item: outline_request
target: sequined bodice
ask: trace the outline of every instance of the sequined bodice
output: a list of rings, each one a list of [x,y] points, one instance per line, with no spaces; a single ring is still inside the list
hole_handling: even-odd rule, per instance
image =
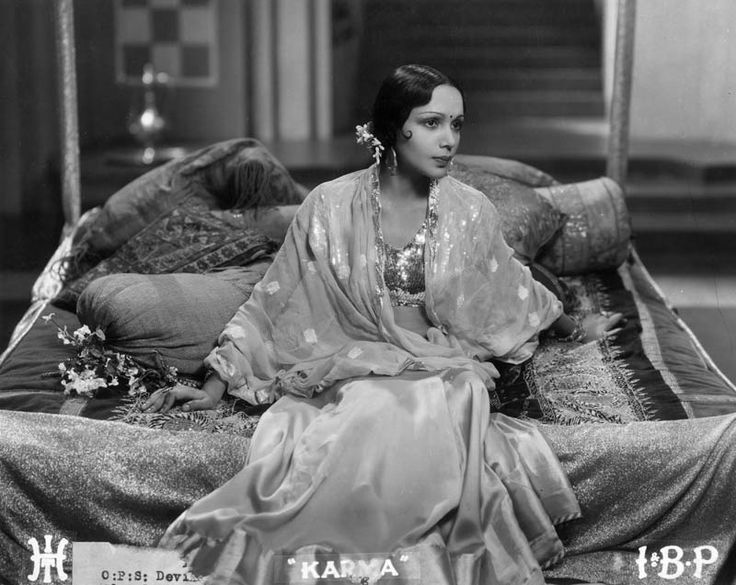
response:
[[[393,306],[425,307],[425,253],[429,255],[430,263],[436,254],[438,214],[439,181],[434,179],[430,182],[427,206],[427,214],[424,222],[412,240],[400,250],[385,242],[380,224],[381,208],[380,188],[377,164],[372,169],[372,186],[370,199],[373,212],[373,219],[376,238],[376,251],[378,260],[375,264],[378,280],[384,283]],[[380,303],[383,299],[384,289],[379,285],[375,290]],[[379,274],[383,266],[383,274]]]
[[[424,250],[426,227],[426,221],[412,240],[403,249],[398,249],[385,242],[385,257],[384,280],[393,306],[423,306],[425,289]]]

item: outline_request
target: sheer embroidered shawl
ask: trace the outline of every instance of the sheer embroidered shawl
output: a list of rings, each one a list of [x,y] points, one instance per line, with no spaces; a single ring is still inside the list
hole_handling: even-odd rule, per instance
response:
[[[517,363],[530,357],[536,346],[538,332],[550,326],[562,311],[559,301],[546,288],[534,281],[528,269],[513,258],[512,251],[503,239],[499,214],[482,193],[448,176],[433,184],[428,207],[428,230],[425,254],[425,309],[433,326],[425,337],[396,325],[383,277],[383,254],[377,170],[375,166],[318,186],[303,202],[270,269],[220,335],[218,344],[205,361],[228,385],[228,392],[252,403],[271,402],[286,392],[309,396],[341,379],[370,374],[394,376],[406,369],[435,371],[450,367],[473,370],[489,388],[498,372],[488,360],[493,357]]]

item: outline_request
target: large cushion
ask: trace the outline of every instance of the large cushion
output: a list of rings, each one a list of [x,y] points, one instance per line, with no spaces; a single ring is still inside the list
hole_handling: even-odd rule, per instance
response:
[[[139,231],[160,217],[169,213],[188,199],[197,196],[207,207],[223,209],[247,209],[261,206],[299,204],[306,194],[306,189],[295,182],[280,162],[259,142],[253,139],[236,139],[215,144],[151,170],[112,195],[97,214],[79,228],[74,239],[74,260],[77,266],[75,276],[79,276],[101,259],[110,255]]]
[[[106,342],[113,350],[128,353],[138,362],[148,367],[155,367],[159,358],[168,366],[175,366],[183,376],[197,376],[203,373],[203,360],[216,344],[219,335],[238,308],[250,295],[253,287],[262,277],[270,262],[259,262],[249,266],[206,275],[181,273],[161,275],[117,274],[100,278],[91,283],[80,296],[77,308],[78,319],[92,328],[101,327],[106,336]]]
[[[626,258],[629,252],[631,232],[629,216],[622,188],[610,178],[604,177],[590,181],[535,189],[537,193],[544,197],[563,213],[565,218],[563,227],[540,252],[535,260],[557,275],[572,275],[618,267]]]
[[[175,272],[204,273],[223,267],[244,266],[275,251],[278,244],[259,230],[252,227],[253,217],[211,212],[199,198],[191,197],[141,230],[113,253],[77,278],[67,281],[60,292],[53,300],[54,305],[71,310],[75,308],[79,295],[92,281],[103,276],[116,273],[162,274]],[[261,217],[269,217],[273,215],[264,211]]]
[[[470,166],[462,163],[454,162],[452,176],[484,193],[497,209],[502,219],[503,233],[505,240],[514,251],[517,258],[525,264],[531,264],[541,247],[551,239],[564,223],[564,216],[551,201],[542,196],[532,188],[517,181],[506,178],[488,170],[491,166]],[[487,157],[477,157],[483,160]]]
[[[530,187],[547,187],[557,184],[556,180],[549,174],[537,168],[522,162],[510,159],[481,155],[457,155],[454,159],[455,164],[489,172],[497,176],[517,182]]]

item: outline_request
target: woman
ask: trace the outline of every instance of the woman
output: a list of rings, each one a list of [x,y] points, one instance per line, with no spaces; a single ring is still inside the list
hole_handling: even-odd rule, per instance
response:
[[[376,98],[373,114],[374,137],[360,137],[363,142],[376,141],[378,181],[380,194],[375,203],[381,206],[378,238],[382,238],[393,261],[388,266],[394,318],[399,325],[424,336],[431,327],[422,302],[405,302],[398,291],[396,262],[406,262],[407,253],[424,257],[423,247],[416,244],[424,237],[430,215],[437,211],[430,208],[430,183],[446,177],[459,145],[465,106],[463,93],[454,82],[439,72],[428,67],[410,65],[398,68],[384,83]],[[224,393],[226,386],[215,370],[202,391],[186,386],[178,387],[175,392],[159,393],[149,404],[149,410],[168,409],[176,399],[188,400],[182,408],[194,410],[212,408]],[[552,324],[551,330],[561,337],[584,341],[596,339],[612,328],[621,319],[620,315],[605,317],[590,314],[580,326],[560,311],[559,306],[540,286],[535,286],[535,291],[548,299],[559,316]],[[307,201],[299,216],[307,222],[313,206],[312,201]],[[409,285],[421,289],[424,284],[418,273]],[[367,180],[371,170],[358,174]],[[489,227],[475,221],[475,227],[482,229]],[[527,351],[516,362],[529,356],[531,352]],[[503,246],[503,242],[495,240],[491,243]],[[319,186],[317,192],[330,186]],[[356,178],[355,174],[343,179]],[[404,250],[406,243],[413,245]],[[476,191],[472,196],[480,198]]]
[[[317,570],[331,571],[325,559],[340,559],[331,567],[358,582],[376,582],[378,568],[368,563],[355,567],[356,560],[381,555],[394,561],[381,569],[421,583],[544,583],[541,569],[561,558],[564,549],[554,526],[581,517],[580,505],[550,444],[582,483],[583,508],[596,499],[587,490],[599,483],[587,481],[585,445],[609,445],[616,432],[586,432],[587,442],[566,441],[571,431],[544,428],[489,412],[487,391],[497,374],[490,359],[519,362],[531,357],[541,331],[577,341],[591,341],[609,333],[621,316],[590,315],[580,326],[562,312],[561,304],[516,261],[502,238],[498,213],[482,194],[446,175],[458,147],[465,113],[464,95],[452,80],[428,67],[411,65],[398,68],[382,85],[374,105],[372,127],[360,129],[363,139],[375,148],[376,165],[317,187],[303,203],[270,270],[222,333],[218,346],[205,361],[211,372],[201,390],[181,386],[155,393],[145,406],[149,411],[166,410],[181,399],[185,409],[211,408],[226,391],[253,403],[275,402],[260,421],[243,470],[215,492],[197,502],[170,527],[161,545],[179,549],[196,573],[207,574],[214,583],[263,583],[299,581],[299,568],[314,579]],[[599,547],[633,541],[629,532],[612,542],[604,514],[616,505],[615,499],[568,539],[582,551],[591,537]]]

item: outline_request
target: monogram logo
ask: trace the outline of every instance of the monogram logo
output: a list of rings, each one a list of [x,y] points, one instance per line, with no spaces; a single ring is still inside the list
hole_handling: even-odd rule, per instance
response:
[[[55,569],[60,580],[66,581],[68,577],[63,568],[63,562],[66,558],[64,550],[68,543],[68,539],[62,538],[58,543],[55,553],[52,548],[52,535],[45,535],[44,538],[45,543],[44,552],[41,554],[39,543],[36,538],[30,538],[28,542],[34,550],[30,560],[34,563],[33,573],[28,575],[28,579],[33,582],[37,581],[43,568],[43,583],[51,583],[51,570]]]

